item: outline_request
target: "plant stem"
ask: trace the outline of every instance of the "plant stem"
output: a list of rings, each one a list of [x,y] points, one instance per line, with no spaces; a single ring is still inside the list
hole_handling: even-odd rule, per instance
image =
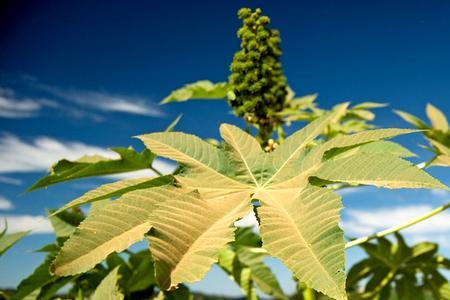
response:
[[[160,171],[156,169],[152,166],[150,166],[150,169],[158,175],[161,176],[165,175],[164,174],[160,172]]]
[[[404,224],[392,227],[379,232],[372,235],[356,239],[345,244],[345,249],[350,248],[364,243],[373,239],[379,238],[400,231],[430,218],[444,211],[450,207],[450,202],[445,204],[423,215],[416,218],[410,220]]]

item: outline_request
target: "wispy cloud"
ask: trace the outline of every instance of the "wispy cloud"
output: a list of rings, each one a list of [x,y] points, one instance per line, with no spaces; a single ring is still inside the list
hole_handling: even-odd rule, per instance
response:
[[[15,185],[20,185],[22,184],[22,180],[20,179],[4,176],[0,176],[0,183]]]
[[[50,166],[58,160],[63,158],[72,159],[76,159],[86,154],[92,155],[97,154],[113,158],[117,154],[99,147],[89,145],[79,142],[62,142],[46,136],[38,137],[29,142],[25,141],[14,135],[10,134],[3,134],[0,138],[0,173],[25,172],[43,171],[48,170]]]
[[[72,89],[65,89],[53,86],[38,83],[34,83],[33,86],[52,95],[79,105],[85,108],[89,108],[107,112],[119,112],[140,115],[155,117],[160,117],[164,115],[163,111],[156,105],[144,97],[132,96],[127,95],[113,94],[106,92]]]
[[[18,98],[13,90],[5,88],[0,88],[0,117],[7,118],[12,118],[16,119],[23,118],[29,118],[35,116],[44,107],[56,107],[58,103],[46,99]]]
[[[11,201],[2,196],[0,196],[0,210],[11,210],[15,207],[14,206]]]
[[[119,158],[118,154],[109,150],[96,146],[90,145],[77,141],[61,141],[47,136],[38,137],[30,141],[26,141],[12,134],[4,134],[0,136],[0,173],[29,172],[36,172],[48,170],[51,165],[62,158],[73,160],[85,155],[101,155],[110,158]],[[174,164],[162,159],[156,159],[154,163],[155,168],[165,174],[172,172],[176,168]],[[109,177],[120,179],[133,177],[152,176],[156,175],[150,170],[145,170],[141,171],[114,175]]]
[[[431,195],[438,198],[449,198],[450,194],[448,191],[440,189],[432,189],[434,190],[430,190]]]
[[[8,233],[13,233],[15,232],[32,230],[31,233],[34,234],[43,234],[52,233],[53,231],[51,224],[48,218],[44,216],[40,215],[30,215],[8,214],[0,215],[0,220],[6,220],[8,228]],[[4,226],[4,222],[0,222],[0,230],[3,230]]]
[[[411,205],[409,206],[397,206],[374,209],[367,210],[353,209],[349,209],[345,211],[344,217],[342,225],[347,235],[352,236],[368,235],[390,227],[402,224],[414,218],[424,214],[434,209],[434,207],[427,205]],[[450,233],[450,211],[444,211],[442,213],[402,231],[411,241],[416,242],[426,240],[440,242],[443,240],[447,240]],[[446,242],[443,246],[450,247],[450,242]]]

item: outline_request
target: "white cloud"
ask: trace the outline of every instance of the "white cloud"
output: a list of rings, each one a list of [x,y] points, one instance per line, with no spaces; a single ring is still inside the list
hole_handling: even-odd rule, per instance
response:
[[[4,176],[0,176],[0,183],[15,185],[20,185],[22,184],[22,180],[20,179]]]
[[[448,191],[440,189],[433,189],[431,190],[430,191],[431,195],[436,197],[443,198],[450,196],[450,193]]]
[[[48,170],[50,166],[58,160],[63,158],[72,159],[76,159],[86,154],[91,155],[96,154],[112,158],[118,157],[114,152],[95,146],[88,145],[80,142],[62,142],[52,138],[43,136],[36,138],[31,142],[27,142],[11,134],[5,134],[0,137],[0,173],[17,172],[28,172]]]
[[[116,180],[131,178],[138,178],[154,176],[156,175],[156,173],[149,169],[144,169],[146,170],[142,170],[131,172],[123,173],[111,175],[105,176]],[[175,164],[159,158],[156,158],[153,163],[153,167],[157,170],[163,174],[169,174],[173,172],[176,168]]]
[[[363,186],[359,187],[348,187],[341,189],[339,189],[335,191],[337,195],[343,196],[350,195],[354,194],[367,192],[371,187],[366,187]]]
[[[77,159],[84,155],[99,155],[111,158],[119,158],[118,154],[110,150],[76,141],[70,141],[64,142],[45,136],[36,138],[29,142],[25,141],[14,135],[10,134],[4,134],[0,139],[0,173],[25,172],[36,172],[48,170],[50,166],[60,159],[65,158],[71,160]],[[140,170],[140,171],[111,175],[106,177],[115,179],[119,179],[154,176],[154,172],[150,170]],[[154,168],[164,174],[169,174],[176,168],[175,164],[165,160],[157,158],[153,164]],[[10,177],[2,177],[8,179]]]
[[[6,219],[8,228],[8,233],[12,233],[22,231],[32,230],[31,234],[37,234],[52,233],[53,231],[51,224],[48,218],[44,216],[38,215],[16,215],[10,214],[12,215],[0,215],[0,220]],[[0,222],[0,230],[3,230],[4,226],[4,222]]]
[[[366,210],[354,209],[350,209],[346,211],[342,222],[342,225],[347,235],[357,237],[363,235],[369,235],[385,229],[405,223],[434,209],[434,207],[427,205],[410,205],[408,206],[397,206]],[[441,246],[450,247],[450,241],[447,240],[450,233],[450,211],[444,211],[437,215],[402,231],[412,242],[417,242],[426,240],[430,241],[439,242],[446,240],[448,241]]]
[[[11,201],[10,201],[4,197],[2,196],[0,196],[0,210],[10,210],[14,208],[14,207]]]
[[[241,219],[235,222],[234,225],[237,227],[254,227],[254,228],[258,227],[258,222],[254,213],[255,212],[252,212],[250,213]]]
[[[7,118],[27,118],[35,116],[43,107],[48,106],[53,107],[58,105],[51,101],[44,99],[32,99],[30,98],[18,99],[13,90],[4,88],[0,88],[0,117]]]
[[[118,112],[157,117],[163,116],[164,114],[157,106],[146,99],[142,97],[131,96],[112,94],[105,92],[68,89],[62,89],[57,87],[36,83],[35,82],[34,86],[52,95],[77,104],[81,106],[109,112]]]

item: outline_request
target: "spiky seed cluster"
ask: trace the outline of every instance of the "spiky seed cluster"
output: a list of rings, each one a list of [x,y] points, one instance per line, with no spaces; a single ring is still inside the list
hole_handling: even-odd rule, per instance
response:
[[[267,141],[275,126],[281,123],[281,119],[275,113],[282,111],[286,104],[287,86],[285,77],[283,74],[280,61],[281,51],[279,47],[281,40],[278,31],[267,28],[271,20],[266,16],[261,16],[261,10],[257,9],[253,12],[248,8],[239,9],[238,16],[243,22],[243,26],[238,30],[237,34],[241,41],[241,50],[235,54],[230,68],[232,73],[229,78],[234,95],[229,99],[229,103],[233,108],[238,116],[243,117],[248,123],[257,124],[260,130],[260,134],[263,139]]]

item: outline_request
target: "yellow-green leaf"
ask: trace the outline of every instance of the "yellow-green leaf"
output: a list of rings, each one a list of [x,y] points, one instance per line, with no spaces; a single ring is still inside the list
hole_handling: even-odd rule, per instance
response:
[[[224,82],[215,83],[205,80],[187,84],[183,87],[174,91],[168,96],[161,101],[161,104],[164,104],[172,102],[183,102],[192,99],[225,99],[227,95],[228,89],[228,84]]]
[[[192,192],[174,197],[169,201],[162,203],[152,216],[152,222],[153,228],[149,239],[151,251],[155,260],[156,279],[162,289],[171,289],[184,282],[194,282],[200,280],[217,260],[220,250],[226,244],[234,239],[234,232],[233,225],[234,221],[248,214],[251,209],[249,202],[249,197],[242,193],[237,193],[229,196],[203,200],[197,192]]]
[[[151,222],[150,215],[155,208],[166,200],[175,198],[181,192],[177,189],[169,186],[134,191],[126,194],[122,197],[95,210],[85,219],[70,238],[64,245],[52,265],[52,272],[59,276],[64,276],[76,274],[87,271],[107,257],[110,253],[123,251],[136,242],[142,240],[151,227]]]
[[[150,178],[137,178],[127,179],[103,185],[97,188],[86,193],[82,196],[73,200],[56,211],[51,214],[51,216],[58,214],[63,211],[67,209],[96,201],[120,196],[131,191],[141,189],[159,186],[168,184],[172,182],[171,176],[160,176],[162,177]]]
[[[447,187],[431,176],[411,163],[393,155],[376,153],[357,153],[357,154],[334,160],[325,161],[315,175],[320,178],[327,180],[355,184],[374,185],[374,186],[390,188],[431,188],[448,189]]]
[[[114,268],[101,282],[96,289],[92,297],[92,300],[121,300],[125,297],[119,290],[117,284],[119,277],[118,273],[119,267]]]
[[[312,186],[308,186],[298,194],[283,198],[276,198],[268,193],[260,196],[261,205],[258,209],[258,215],[261,221],[260,228],[264,246],[270,254],[282,260],[285,264],[298,278],[309,286],[335,299],[347,299],[345,292],[344,249],[343,231],[338,227],[339,212],[342,207],[339,197],[334,194],[329,190]]]
[[[431,122],[433,128],[441,131],[446,132],[448,131],[449,127],[447,119],[443,113],[437,108],[431,104],[429,102],[426,107],[426,111],[427,115]]]

